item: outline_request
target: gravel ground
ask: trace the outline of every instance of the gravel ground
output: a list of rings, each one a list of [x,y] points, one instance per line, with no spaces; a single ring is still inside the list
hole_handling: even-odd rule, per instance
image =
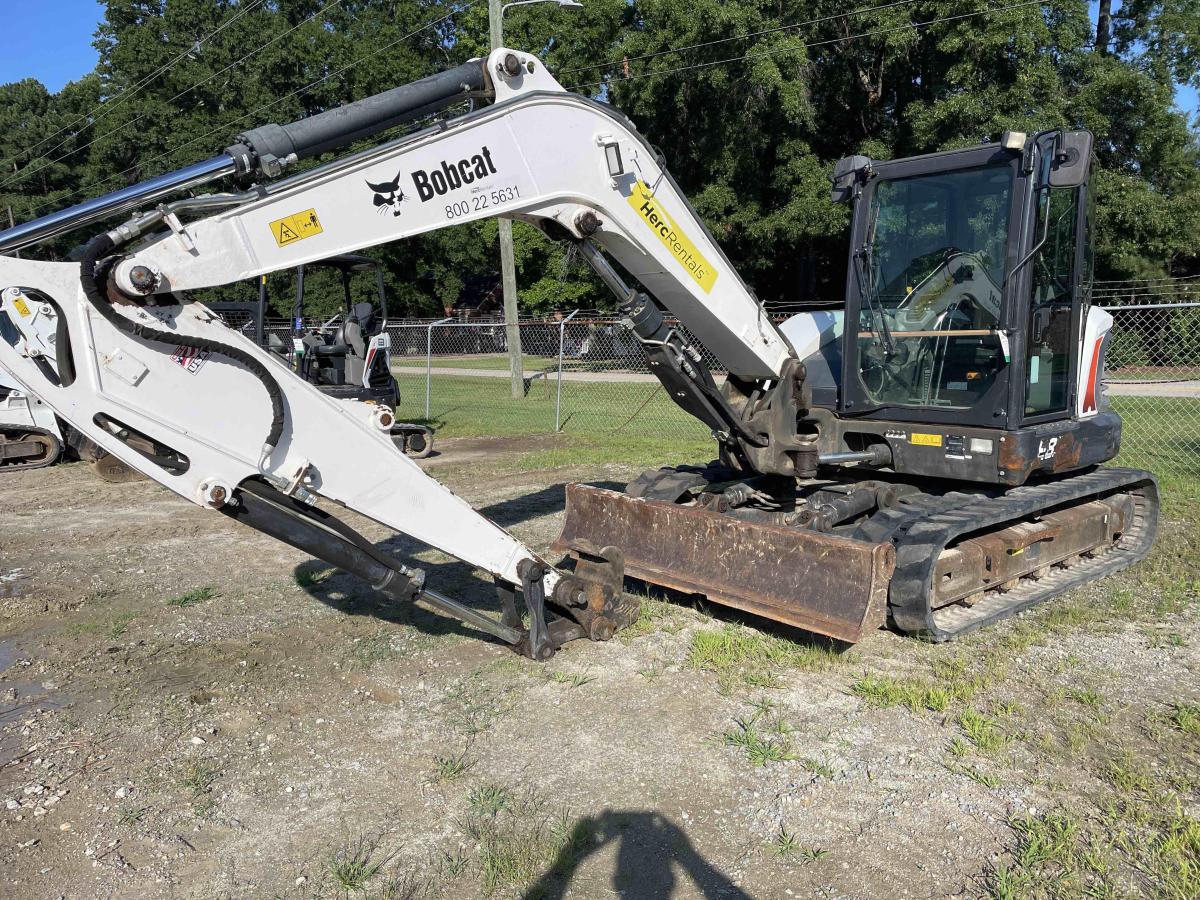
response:
[[[355,581],[147,483],[109,486],[78,464],[3,476],[0,501],[0,894],[11,897],[471,896],[776,897],[976,896],[1016,888],[1071,895],[1101,884],[1123,894],[1186,896],[1192,882],[1158,849],[1178,822],[1195,827],[1200,779],[1200,660],[1193,559],[1198,533],[1185,511],[1168,516],[1156,556],[1137,568],[957,645],[928,646],[881,631],[848,652],[688,601],[646,601],[644,621],[608,644],[572,643],[546,665],[536,665],[440,615],[383,606]],[[520,471],[521,446],[462,440],[426,462],[432,472],[540,551],[558,534],[564,481],[626,480],[635,473],[617,466]],[[390,538],[389,549],[418,556],[438,590],[494,610],[494,591],[466,567]],[[1030,830],[1070,817],[1072,855],[1029,854]],[[358,521],[376,541],[388,535]]]

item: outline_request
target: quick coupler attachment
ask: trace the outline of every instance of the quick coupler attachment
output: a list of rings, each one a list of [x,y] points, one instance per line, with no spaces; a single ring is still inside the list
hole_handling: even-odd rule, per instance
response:
[[[619,630],[636,620],[639,614],[638,600],[624,595],[624,560],[619,550],[606,547],[600,555],[572,554],[573,568],[569,571],[561,571],[551,595],[546,597],[544,589],[545,565],[531,559],[521,564],[522,592],[529,623],[526,630],[516,603],[515,591],[501,584],[498,588],[503,610],[502,623],[523,631],[522,639],[514,643],[514,650],[535,660],[545,661],[567,642],[582,639],[607,642]]]

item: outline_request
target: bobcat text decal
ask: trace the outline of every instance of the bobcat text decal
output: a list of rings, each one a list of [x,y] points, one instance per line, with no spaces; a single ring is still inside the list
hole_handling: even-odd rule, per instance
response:
[[[495,174],[497,170],[488,147],[484,146],[479,153],[456,161],[441,161],[439,166],[430,171],[420,170],[414,171],[411,176],[419,197],[424,202]]]

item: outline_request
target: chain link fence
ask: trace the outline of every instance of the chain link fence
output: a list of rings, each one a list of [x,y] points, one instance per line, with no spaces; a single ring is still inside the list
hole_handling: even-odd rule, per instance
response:
[[[522,381],[514,393],[505,323],[499,319],[392,320],[389,324],[395,374],[401,390],[400,418],[428,420],[447,436],[499,437],[557,433],[652,441],[707,441],[705,426],[676,407],[649,369],[644,349],[619,318],[579,311],[543,320],[524,320],[518,325],[522,347]],[[1149,469],[1162,477],[1200,477],[1200,278],[1097,283],[1092,299],[1115,318],[1107,358],[1106,389],[1110,404],[1125,420],[1120,463]],[[291,344],[292,322],[271,318],[264,323],[264,338],[281,350]],[[230,324],[253,336],[254,320],[232,310],[221,313]],[[697,342],[716,378],[724,374],[720,362]],[[328,324],[304,321],[305,326]]]
[[[705,427],[676,406],[649,370],[643,347],[618,318],[578,312],[568,316],[520,323],[523,379],[518,398],[513,396],[506,330],[502,321],[432,321],[391,323],[394,369],[401,388],[401,417],[427,419],[451,436],[505,436],[560,432],[569,435],[621,435],[650,439],[702,441],[708,437]],[[1200,299],[1177,301],[1200,288],[1200,282],[1179,289],[1140,290],[1097,288],[1097,302],[1125,301],[1105,306],[1115,319],[1107,362],[1107,391],[1110,403],[1125,419],[1120,463],[1147,468],[1163,476],[1200,476]],[[705,361],[718,377],[723,373],[719,361],[705,349]],[[1161,297],[1168,302],[1133,302]]]

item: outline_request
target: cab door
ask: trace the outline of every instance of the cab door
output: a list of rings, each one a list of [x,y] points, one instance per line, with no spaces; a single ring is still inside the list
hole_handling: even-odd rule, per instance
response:
[[[1026,424],[1069,417],[1076,385],[1078,342],[1084,296],[1081,272],[1084,263],[1082,249],[1086,241],[1080,239],[1085,220],[1086,195],[1084,187],[1051,187],[1043,190],[1038,208],[1036,233],[1046,236],[1030,261],[1031,296],[1026,324],[1027,356],[1024,377],[1025,394],[1023,416]]]

